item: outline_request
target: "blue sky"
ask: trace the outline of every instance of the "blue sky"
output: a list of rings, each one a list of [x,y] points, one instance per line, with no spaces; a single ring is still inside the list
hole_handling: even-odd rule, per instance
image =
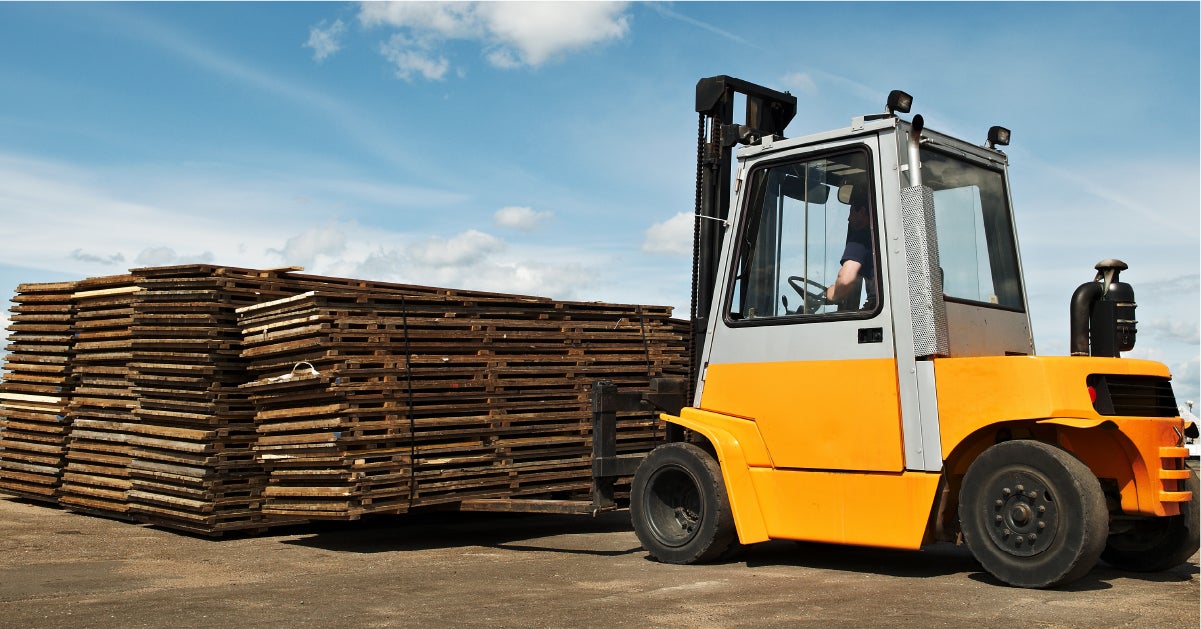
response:
[[[0,3],[0,238],[0,290],[11,296],[17,284],[116,274],[133,267],[194,262],[256,267],[300,265],[312,273],[592,300],[674,305],[688,315],[690,222],[679,217],[693,208],[696,117],[692,92],[697,78],[726,73],[796,94],[800,108],[788,136],[846,127],[853,116],[881,111],[889,89],[906,89],[930,128],[982,141],[993,123],[1012,128],[1011,178],[1038,353],[1066,354],[1068,298],[1101,258],[1123,258],[1139,302],[1140,337],[1132,356],[1159,359],[1172,367],[1180,399],[1201,398],[1198,316],[1201,299],[1199,9],[1198,3],[706,3],[409,5],[282,3]]]

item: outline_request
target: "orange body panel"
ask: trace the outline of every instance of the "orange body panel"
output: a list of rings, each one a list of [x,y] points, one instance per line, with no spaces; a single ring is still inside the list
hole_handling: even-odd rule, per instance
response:
[[[1178,503],[1188,500],[1190,493],[1180,490],[1179,481],[1188,475],[1179,469],[1183,450],[1177,447],[1184,421],[1177,417],[1167,418],[1100,416],[1093,406],[1086,385],[1086,376],[1095,373],[1170,377],[1167,367],[1158,362],[1128,359],[1080,357],[985,357],[941,359],[935,361],[942,449],[945,460],[977,430],[997,423],[1027,420],[1055,429],[1059,444],[1083,460],[1098,477],[1117,481],[1123,513],[1163,516],[1179,514]]]
[[[740,541],[747,544],[774,539],[789,539],[914,549],[921,546],[941,475],[936,473],[855,473],[774,469],[755,422],[685,407],[679,417],[664,415],[664,419],[695,431],[707,438],[717,452]]]
[[[771,538],[801,540],[909,549],[921,548],[942,474],[910,472],[898,474],[879,474],[753,469],[751,475],[763,508],[763,518]]]
[[[1005,357],[948,358],[935,360],[941,440],[944,458],[969,435],[981,427],[998,422],[1026,419],[1061,418],[1101,419],[1092,405],[1085,380],[1089,374],[1095,373],[1170,376],[1166,366],[1156,362],[1128,359],[1076,357]]]
[[[810,361],[711,365],[707,371],[700,407],[713,412],[754,420],[776,468],[901,472],[904,466],[895,359],[868,359],[864,360]]]

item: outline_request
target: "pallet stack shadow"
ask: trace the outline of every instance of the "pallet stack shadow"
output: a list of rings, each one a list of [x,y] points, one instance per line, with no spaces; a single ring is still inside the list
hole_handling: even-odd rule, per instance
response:
[[[246,358],[255,381],[245,386],[256,409],[259,436],[254,449],[269,473],[263,512],[314,518],[354,518],[367,513],[399,513],[411,508],[481,498],[548,497],[586,499],[591,486],[591,421],[589,387],[594,379],[609,379],[624,387],[645,388],[651,377],[686,373],[686,325],[669,317],[670,308],[563,302],[513,295],[447,292],[440,294],[380,294],[312,292],[239,310]],[[652,412],[622,414],[617,429],[619,452],[645,452],[663,435]]]
[[[61,481],[67,448],[67,438],[70,426],[67,408],[72,386],[70,367],[72,347],[73,296],[77,287],[74,282],[25,284],[18,286],[11,310],[4,381],[0,385],[0,491],[39,501],[57,502],[57,490]]]

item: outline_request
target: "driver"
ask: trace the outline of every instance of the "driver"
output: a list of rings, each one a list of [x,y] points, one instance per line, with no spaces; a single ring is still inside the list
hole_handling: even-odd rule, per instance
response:
[[[875,268],[872,243],[871,213],[867,195],[863,194],[852,199],[848,220],[848,229],[845,249],[840,260],[841,265],[835,281],[825,290],[828,302],[838,304],[840,310],[874,309],[876,302]],[[858,301],[862,279],[867,281],[867,299],[861,308]]]

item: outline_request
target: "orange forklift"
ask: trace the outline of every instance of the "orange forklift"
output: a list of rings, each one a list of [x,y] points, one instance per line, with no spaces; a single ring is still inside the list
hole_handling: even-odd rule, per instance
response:
[[[622,393],[603,381],[593,388],[595,417],[650,404],[664,410],[670,440],[637,461],[605,449],[605,421],[596,422],[595,499],[600,507],[612,506],[612,479],[635,468],[629,502],[633,525],[644,548],[658,561],[681,564],[716,560],[747,544],[779,539],[910,549],[940,541],[965,542],[985,570],[1009,585],[1036,588],[1055,587],[1081,578],[1101,559],[1122,570],[1159,571],[1181,564],[1199,549],[1197,475],[1186,466],[1185,436],[1196,436],[1198,428],[1180,418],[1166,365],[1119,357],[1135,343],[1134,290],[1118,278],[1126,264],[1106,259],[1070,299],[1071,356],[1036,356],[1009,189],[1006,128],[992,127],[983,146],[927,129],[920,114],[906,121],[913,99],[899,90],[891,93],[884,113],[854,117],[846,128],[786,140],[782,132],[796,114],[796,98],[726,75],[698,82],[698,189],[693,274],[691,378],[655,382],[650,393]],[[746,124],[735,123],[736,98],[740,108]]]

